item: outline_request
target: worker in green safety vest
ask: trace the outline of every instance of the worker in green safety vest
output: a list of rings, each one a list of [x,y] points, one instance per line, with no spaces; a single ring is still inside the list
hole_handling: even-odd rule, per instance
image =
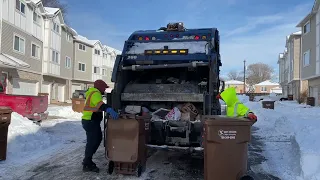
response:
[[[219,99],[221,99],[226,103],[227,107],[226,114],[228,117],[245,117],[251,120],[257,121],[257,116],[247,107],[239,100],[236,94],[236,91],[234,87],[231,87],[224,90],[224,91],[217,95],[218,100]]]
[[[87,172],[88,171],[99,172],[99,168],[96,165],[92,160],[92,156],[97,150],[102,140],[102,133],[100,124],[103,118],[103,112],[107,112],[113,119],[118,119],[118,113],[113,110],[110,105],[104,103],[102,96],[105,92],[105,91],[109,86],[102,80],[96,80],[94,83],[94,87],[89,88],[86,93],[86,99],[84,109],[83,108],[82,125],[86,133],[87,141],[85,151],[85,156],[83,160],[83,171]]]

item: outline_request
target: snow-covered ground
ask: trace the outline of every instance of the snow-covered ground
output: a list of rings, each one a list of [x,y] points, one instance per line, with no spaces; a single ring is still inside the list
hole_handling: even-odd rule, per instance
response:
[[[64,107],[56,106],[48,107],[49,116],[54,116],[61,117],[61,119],[47,120],[42,122],[40,126],[16,113],[12,113],[10,126],[8,132],[8,138],[7,157],[6,161],[0,161],[0,180],[7,175],[12,176],[13,171],[18,177],[20,172],[23,173],[25,168],[31,168],[24,166],[32,164],[36,165],[37,163],[47,159],[62,151],[67,151],[70,147],[74,148],[83,144],[85,138],[85,134],[82,128],[80,119],[82,114],[73,112],[71,106]]]
[[[294,101],[281,101],[275,102],[275,110],[267,109],[263,109],[261,102],[249,102],[248,97],[240,96],[240,99],[251,109],[258,115],[258,121],[254,126],[259,128],[257,135],[263,138],[265,143],[264,153],[266,158],[268,159],[266,163],[266,169],[264,169],[270,173],[283,179],[289,179],[320,180],[320,139],[319,141],[320,133],[320,107],[313,107],[303,104],[299,104]]]
[[[286,180],[320,180],[320,129],[320,121],[319,117],[320,113],[320,108],[304,105],[300,105],[295,102],[284,101],[275,103],[275,109],[271,110],[262,108],[261,102],[249,102],[248,97],[244,96],[238,96],[242,101],[256,113],[258,117],[258,121],[254,126],[258,129],[254,135],[262,138],[264,145],[264,155],[267,159],[263,164],[263,170],[259,167],[250,167],[254,171],[264,171]],[[50,116],[56,117],[42,122],[41,127],[35,124],[16,113],[12,113],[12,121],[9,127],[8,140],[8,152],[6,161],[0,161],[0,179],[14,179],[21,176],[25,173],[29,173],[28,169],[37,167],[42,162],[54,157],[58,154],[65,154],[72,152],[76,149],[80,149],[82,154],[85,138],[85,133],[81,126],[81,114],[73,112],[70,106],[63,107],[59,106],[50,106],[48,110]]]

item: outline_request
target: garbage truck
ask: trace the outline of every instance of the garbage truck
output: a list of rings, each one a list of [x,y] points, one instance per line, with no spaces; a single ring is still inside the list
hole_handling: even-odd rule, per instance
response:
[[[125,42],[122,53],[117,56],[113,70],[111,80],[114,84],[114,88],[108,96],[108,101],[114,109],[121,111],[137,110],[137,113],[152,112],[152,117],[146,128],[149,132],[147,145],[152,148],[165,149],[169,148],[175,150],[184,149],[194,151],[202,151],[203,131],[203,122],[200,120],[202,115],[221,115],[221,106],[219,101],[216,97],[220,91],[224,88],[224,83],[219,76],[221,64],[219,30],[215,28],[187,29],[181,21],[177,23],[170,23],[165,27],[161,27],[156,30],[141,30],[133,32]],[[142,107],[140,112],[134,107]]]

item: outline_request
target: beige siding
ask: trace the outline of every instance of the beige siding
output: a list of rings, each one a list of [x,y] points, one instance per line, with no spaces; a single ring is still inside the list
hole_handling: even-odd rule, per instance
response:
[[[226,83],[225,88],[234,87],[236,88],[236,93],[245,93],[243,92],[244,88],[244,85],[234,84],[227,84]]]
[[[301,73],[301,78],[303,79],[307,79],[315,75],[316,73],[316,30],[316,16],[313,16],[310,21],[311,29],[310,27],[310,32],[306,34],[302,34],[302,44],[301,57],[302,55],[301,62],[301,68],[302,66]],[[310,65],[309,65],[305,67],[303,65],[303,54],[310,49]]]
[[[73,39],[71,34],[67,32],[66,32],[64,28],[62,28],[61,37],[61,58],[60,69],[60,73],[61,77],[68,79],[71,79],[72,77],[72,72],[74,56],[73,49]],[[69,57],[71,60],[71,67],[69,68],[66,67],[66,57]],[[67,38],[67,33],[70,35],[71,41],[68,41]]]
[[[270,93],[271,89],[277,87],[279,87],[279,85],[265,86],[256,85],[255,88],[255,93]],[[266,87],[267,92],[263,92],[261,91],[261,87]]]
[[[2,31],[1,49],[2,53],[4,53],[19,59],[29,64],[32,67],[28,68],[32,71],[39,72],[43,71],[42,70],[41,62],[42,58],[42,49],[43,43],[39,40],[31,35],[24,32],[17,28],[16,28],[7,22],[6,21],[2,21],[3,24]],[[19,36],[25,40],[25,53],[23,54],[14,51],[13,47],[14,45],[14,35],[18,35]],[[31,44],[32,42],[39,46],[40,48],[40,59],[35,59],[31,57]]]
[[[74,59],[74,67],[73,65],[74,70],[73,79],[77,80],[88,81],[92,81],[92,48],[86,45],[86,51],[79,50],[79,42],[75,42],[74,45],[74,50],[75,54]],[[80,71],[78,68],[79,68],[79,63],[84,63],[86,68],[85,67],[85,72]]]

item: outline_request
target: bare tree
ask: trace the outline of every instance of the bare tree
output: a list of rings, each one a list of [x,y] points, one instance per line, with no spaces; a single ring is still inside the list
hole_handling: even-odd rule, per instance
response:
[[[66,4],[61,3],[61,1],[59,0],[42,0],[42,2],[43,6],[48,7],[55,8],[59,8],[61,10],[62,14],[63,17],[65,22],[67,22],[67,20],[66,16],[68,12],[68,8]]]
[[[235,70],[231,70],[227,75],[230,80],[234,80],[243,81],[243,72],[240,72]]]
[[[251,64],[247,67],[247,71],[246,76],[247,77],[246,82],[250,85],[258,84],[259,83],[267,80],[271,80],[273,76],[274,71],[272,67],[266,64],[262,63],[253,63],[255,64]]]

